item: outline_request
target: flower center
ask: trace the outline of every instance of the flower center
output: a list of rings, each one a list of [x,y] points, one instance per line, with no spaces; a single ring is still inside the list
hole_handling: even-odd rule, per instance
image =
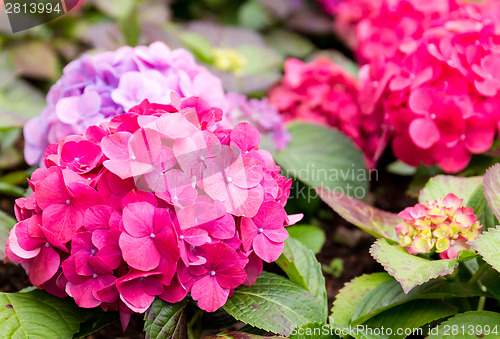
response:
[[[131,159],[133,161],[137,160],[136,159],[136,156],[131,156],[130,160]]]
[[[66,201],[66,205],[67,203],[68,205],[72,203],[71,202],[68,198]]]
[[[151,233],[150,236],[150,238],[154,239],[155,238],[155,234]]]
[[[202,162],[203,160],[204,162],[205,158],[204,156],[200,156],[199,158]]]
[[[259,228],[258,231],[259,233],[263,233],[265,231],[261,228]]]
[[[47,243],[45,243],[45,245],[47,248],[51,246],[50,245],[47,241]]]
[[[215,271],[211,271],[210,274],[211,276],[215,276],[216,272]]]
[[[93,249],[91,251],[91,255],[95,255],[96,251],[97,250]]]
[[[230,177],[227,177],[226,180],[229,184],[230,183],[234,180]]]
[[[95,272],[92,277],[93,277],[95,280],[98,276]]]
[[[179,239],[183,240],[184,238],[184,236],[182,235],[178,237],[180,238]]]
[[[78,162],[80,159],[77,157],[75,157],[74,160],[76,162]]]

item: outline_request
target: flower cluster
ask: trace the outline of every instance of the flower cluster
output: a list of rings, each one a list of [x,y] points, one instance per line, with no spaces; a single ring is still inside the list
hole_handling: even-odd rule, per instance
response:
[[[263,135],[267,135],[273,140],[277,150],[285,149],[291,137],[284,125],[283,118],[275,107],[271,104],[267,98],[260,99],[248,99],[246,96],[234,93],[228,93],[226,96],[226,108],[220,125],[227,128],[231,128],[240,122],[248,122],[255,126]]]
[[[382,62],[376,62],[363,66],[360,72],[362,108],[364,112],[370,112],[382,107],[386,113],[388,127],[393,137],[392,147],[396,157],[411,165],[417,166],[421,163],[428,165],[438,164],[446,172],[458,172],[466,167],[472,155],[485,152],[490,148],[494,140],[496,132],[500,99],[500,74],[498,70],[500,63],[500,36],[496,32],[494,21],[487,15],[478,11],[476,6],[465,6],[452,15],[440,25],[426,31],[421,39],[412,41],[406,50]]]
[[[100,123],[125,112],[146,98],[152,102],[163,103],[169,102],[171,92],[175,92],[184,97],[196,95],[219,107],[223,101],[224,93],[221,81],[206,69],[196,63],[192,54],[182,49],[170,50],[164,43],[156,42],[147,47],[142,45],[134,48],[128,46],[122,47],[116,51],[86,55],[70,63],[65,67],[63,75],[47,94],[47,106],[40,117],[36,117],[27,123],[24,130],[25,142],[25,159],[30,164],[35,164],[40,160],[46,147],[50,144],[60,142],[65,136],[83,133],[89,126]]]
[[[396,226],[396,232],[400,241],[399,245],[405,248],[410,254],[429,253],[434,251],[440,254],[441,259],[454,259],[461,250],[468,250],[471,246],[466,242],[474,240],[478,237],[481,232],[482,228],[476,217],[472,208],[461,205],[463,200],[450,193],[444,198],[432,201],[427,201],[427,207],[419,203],[413,207],[409,207],[398,214],[405,221]]]
[[[258,149],[260,135],[256,128],[246,123],[240,123],[233,129],[213,128],[222,116],[221,110],[196,97],[182,99],[173,93],[171,105],[151,104],[147,100],[105,123],[89,127],[83,135],[69,136],[47,148],[44,158],[46,168],[36,170],[29,181],[34,194],[16,201],[16,214],[18,221],[10,233],[5,253],[13,261],[22,264],[34,285],[58,296],[71,295],[80,307],[101,307],[105,310],[120,310],[124,323],[132,312],[145,312],[156,296],[170,302],[178,302],[189,293],[202,309],[213,312],[223,305],[235,287],[253,284],[262,270],[263,261],[273,262],[281,253],[288,234],[284,226],[297,221],[298,216],[287,216],[284,209],[292,182],[279,174],[280,170],[268,152]]]
[[[348,46],[352,49],[356,49],[358,44],[357,29],[358,24],[365,19],[369,18],[380,10],[384,0],[318,0],[323,6],[326,12],[334,17],[334,29],[339,38]]]
[[[117,115],[122,114],[145,99],[158,103],[169,103],[171,92],[178,93],[181,97],[198,96],[218,107],[222,107],[227,114],[234,117],[222,125],[230,129],[242,120],[236,120],[239,110],[257,113],[246,115],[245,120],[255,124],[263,134],[271,133],[271,138],[276,141],[278,149],[286,146],[289,138],[282,121],[276,118],[275,111],[265,103],[259,104],[251,100],[247,102],[247,98],[237,99],[242,102],[235,106],[234,94],[225,95],[221,80],[212,74],[205,68],[197,64],[192,54],[182,49],[171,50],[162,42],[155,42],[149,46],[123,47],[115,51],[86,55],[72,62],[65,67],[63,75],[47,94],[47,106],[40,116],[29,121],[24,127],[26,161],[33,165],[40,161],[46,147],[50,144],[60,142],[65,136],[83,133],[88,127],[108,120]]]
[[[378,8],[367,17],[360,21],[356,27],[356,52],[358,59],[362,62],[373,60],[375,58],[384,59],[390,57],[401,51],[411,49],[414,42],[423,36],[426,29],[440,23],[443,17],[454,11],[459,7],[456,0],[432,0],[420,1],[398,0],[386,0],[381,2]]]
[[[361,112],[358,102],[358,86],[356,80],[340,67],[325,57],[320,57],[309,64],[296,59],[288,59],[285,63],[285,74],[281,82],[270,90],[269,99],[272,104],[277,107],[286,120],[302,120],[337,128],[351,138],[354,142],[364,153],[370,166],[374,166],[377,149],[381,142],[380,128],[383,118],[380,110],[374,110],[365,115]]]

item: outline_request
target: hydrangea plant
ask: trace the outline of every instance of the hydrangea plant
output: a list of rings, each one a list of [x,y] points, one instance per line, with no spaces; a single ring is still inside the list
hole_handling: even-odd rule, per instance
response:
[[[19,223],[15,225],[7,242],[6,253],[12,261],[22,264],[34,285],[60,297],[70,295],[79,307],[90,308],[100,306],[105,310],[119,310],[125,326],[131,313],[147,311],[156,296],[171,303],[182,301],[188,292],[202,310],[213,312],[223,306],[236,287],[243,284],[253,285],[262,271],[262,261],[273,262],[281,255],[288,234],[284,227],[297,221],[297,216],[287,216],[284,209],[289,194],[291,181],[282,176],[269,153],[258,149],[260,135],[256,128],[246,123],[240,123],[233,130],[212,128],[221,119],[222,111],[195,97],[184,99],[173,93],[171,105],[151,104],[147,100],[105,123],[89,127],[83,135],[69,136],[47,148],[44,158],[46,168],[37,169],[29,181],[34,194],[16,201],[16,213]]]
[[[371,247],[370,253],[384,268],[387,273],[366,274],[347,283],[336,298],[329,321],[331,326],[343,328],[364,325],[364,333],[369,333],[383,325],[391,330],[384,333],[390,337],[399,328],[412,328],[418,330],[414,334],[431,338],[445,338],[452,334],[461,338],[480,336],[495,338],[500,335],[499,321],[500,315],[488,306],[489,300],[498,301],[497,287],[500,280],[500,266],[498,260],[499,231],[498,227],[500,192],[500,167],[497,163],[487,171],[484,177],[472,177],[464,178],[442,175],[432,178],[420,192],[419,203],[396,214],[380,210],[355,199],[321,187],[318,191],[323,200],[348,221],[379,238]]]

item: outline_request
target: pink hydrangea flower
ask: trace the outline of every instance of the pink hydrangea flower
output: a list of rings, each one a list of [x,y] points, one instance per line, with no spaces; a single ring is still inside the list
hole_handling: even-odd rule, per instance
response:
[[[382,142],[380,125],[383,119],[381,110],[373,111],[366,114],[362,112],[358,103],[358,85],[355,79],[339,66],[323,56],[310,63],[305,63],[296,59],[288,59],[285,63],[285,74],[280,84],[272,88],[269,95],[270,102],[276,106],[286,121],[295,120],[300,120],[337,128],[353,140],[356,145],[364,152],[369,165],[374,166]]]
[[[282,176],[270,153],[259,149],[260,132],[248,123],[240,123],[233,129],[216,127],[221,118],[221,110],[196,97],[183,99],[173,93],[170,104],[151,104],[147,100],[109,121],[88,128],[83,135],[65,137],[59,144],[48,147],[44,159],[47,168],[37,169],[29,181],[34,194],[16,201],[16,216],[19,221],[10,232],[6,252],[9,259],[23,265],[34,285],[60,297],[70,295],[80,307],[101,307],[105,310],[119,310],[124,326],[133,312],[144,312],[156,297],[172,302],[181,301],[189,292],[202,309],[213,312],[222,306],[235,288],[242,284],[253,284],[262,270],[262,260],[273,261],[280,255],[287,235],[285,226],[299,220],[299,216],[287,216],[283,209],[289,194],[291,182]],[[144,59],[144,67],[155,60]]]
[[[439,252],[441,259],[452,259],[456,257],[461,250],[467,250],[471,248],[468,242],[476,239],[481,232],[482,228],[476,217],[472,208],[468,207],[462,206],[463,199],[460,199],[450,192],[445,198],[432,201],[427,201],[426,205],[418,204],[413,207],[408,207],[398,214],[405,221],[395,227],[399,240],[399,245],[405,248],[411,254]]]
[[[401,50],[395,55],[382,62],[373,62],[362,67],[360,72],[361,90],[361,105],[364,112],[371,112],[383,109],[386,114],[386,130],[392,138],[392,148],[397,158],[413,166],[438,164],[445,172],[459,172],[467,166],[472,155],[486,152],[493,143],[497,129],[499,96],[498,91],[498,75],[494,64],[500,60],[498,38],[495,25],[489,13],[483,12],[476,5],[464,5],[441,22],[425,30],[421,38],[411,40],[411,48]]]

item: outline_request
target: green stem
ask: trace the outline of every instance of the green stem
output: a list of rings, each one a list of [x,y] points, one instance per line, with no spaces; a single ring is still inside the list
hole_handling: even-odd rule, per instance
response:
[[[486,298],[485,296],[481,296],[479,299],[477,309],[477,311],[482,311],[484,309]]]
[[[478,280],[482,275],[488,268],[489,265],[487,263],[483,263],[478,269],[473,276],[469,279],[468,284],[473,284],[477,282]]]

